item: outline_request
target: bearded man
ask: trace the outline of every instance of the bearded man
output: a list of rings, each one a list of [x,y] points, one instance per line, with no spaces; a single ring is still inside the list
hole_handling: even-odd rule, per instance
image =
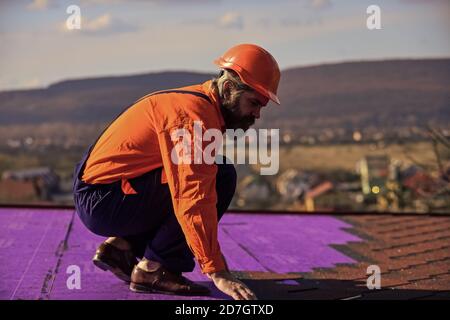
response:
[[[182,130],[193,137],[194,123],[201,123],[204,132],[210,129],[217,129],[224,133],[226,129],[248,129],[260,116],[261,109],[271,100],[278,104],[277,90],[280,78],[280,71],[277,63],[270,53],[257,45],[242,44],[233,47],[215,62],[221,69],[218,77],[202,84],[151,93],[138,100],[117,117],[91,146],[75,168],[73,191],[76,210],[82,222],[91,232],[108,238],[98,248],[93,259],[94,264],[104,270],[110,271],[121,280],[129,282],[130,291],[146,293],[153,292],[186,295],[208,295],[209,289],[185,278],[182,273],[193,272],[196,259],[202,272],[210,278],[218,289],[235,299],[257,299],[249,288],[230,273],[218,242],[218,223],[230,204],[235,191],[237,178],[234,166],[224,160],[213,163],[190,161],[173,161],[173,151],[178,141],[172,133]],[[200,147],[204,150],[203,142]]]

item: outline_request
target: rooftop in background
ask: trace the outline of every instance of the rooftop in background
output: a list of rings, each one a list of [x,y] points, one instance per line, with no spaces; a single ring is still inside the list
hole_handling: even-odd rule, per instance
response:
[[[450,216],[367,214],[340,214],[230,213],[226,214],[220,224],[219,236],[222,249],[232,270],[253,289],[260,299],[450,299]],[[90,261],[96,248],[104,239],[90,233],[81,223],[73,209],[64,208],[0,207],[0,299],[206,299],[201,297],[170,296],[156,294],[145,295],[133,293],[115,277],[96,268]],[[369,290],[366,285],[368,265],[379,265],[381,272],[381,290]],[[69,276],[66,272],[70,265],[78,265],[81,270],[81,289],[69,290],[65,284]],[[197,268],[193,273],[186,275],[194,281],[207,282]],[[207,299],[227,299],[208,282],[213,294]]]

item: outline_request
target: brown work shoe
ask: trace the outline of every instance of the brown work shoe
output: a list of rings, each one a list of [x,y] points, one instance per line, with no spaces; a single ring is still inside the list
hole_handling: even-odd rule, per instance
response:
[[[197,284],[182,276],[171,272],[161,266],[156,270],[152,272],[145,271],[137,266],[135,266],[132,273],[131,277],[130,290],[141,293],[159,293],[168,294],[191,295],[208,295],[210,292],[208,288]]]
[[[137,260],[133,253],[129,250],[123,250],[119,249],[112,245],[105,242],[100,245],[95,254],[93,258],[93,262],[96,266],[105,271],[110,271],[117,277],[122,280],[126,282],[130,282],[131,278],[131,274],[134,267],[137,263]]]

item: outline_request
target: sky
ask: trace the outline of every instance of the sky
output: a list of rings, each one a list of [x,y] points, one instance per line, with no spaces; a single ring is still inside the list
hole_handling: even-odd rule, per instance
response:
[[[112,75],[124,75],[173,70],[215,72],[216,68],[212,61],[233,45],[241,43],[254,43],[263,47],[273,54],[282,69],[294,67],[346,61],[403,58],[423,58],[450,57],[450,0],[250,0],[246,1],[232,0],[73,0],[0,0],[0,90],[6,90],[44,87],[61,80]],[[369,5],[376,5],[380,8],[381,30],[368,30],[366,23],[369,15],[366,11]],[[65,24],[70,15],[66,10],[70,5],[78,5],[81,15],[81,29],[69,30]]]

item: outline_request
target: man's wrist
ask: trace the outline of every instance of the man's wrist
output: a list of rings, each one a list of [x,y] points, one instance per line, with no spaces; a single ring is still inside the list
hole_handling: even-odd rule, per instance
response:
[[[208,277],[213,280],[218,278],[222,278],[226,277],[226,276],[229,272],[227,270],[224,270],[216,272],[208,273]]]

